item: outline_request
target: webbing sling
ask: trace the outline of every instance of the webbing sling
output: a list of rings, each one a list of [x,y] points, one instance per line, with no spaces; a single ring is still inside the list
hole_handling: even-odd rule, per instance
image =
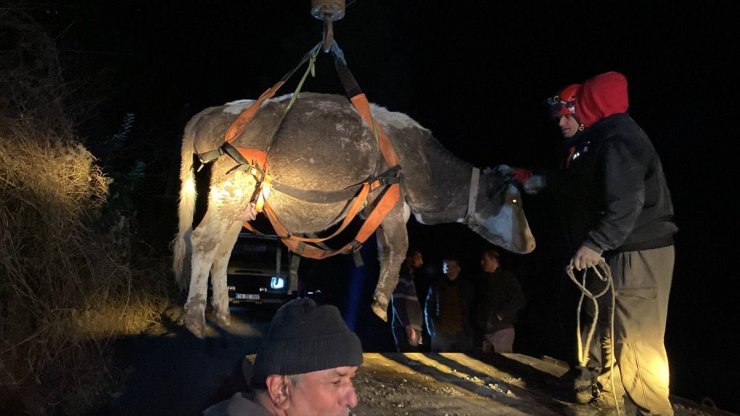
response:
[[[358,193],[354,198],[340,227],[327,237],[301,237],[290,234],[279,220],[277,215],[269,204],[263,190],[261,181],[266,178],[267,160],[265,151],[263,158],[251,153],[253,159],[261,159],[258,167],[262,170],[259,184],[260,202],[264,204],[262,208],[277,234],[288,248],[299,255],[315,259],[320,259],[353,251],[357,252],[361,246],[380,225],[387,214],[395,205],[400,195],[398,177],[400,169],[398,157],[388,137],[381,127],[376,124],[371,114],[369,102],[352,75],[347,66],[342,52],[335,40],[332,44],[331,50],[339,77],[351,102],[363,120],[372,130],[386,163],[390,167],[389,171],[395,179],[390,183],[377,179],[363,183]],[[265,101],[273,97],[289,77],[304,63],[310,59],[309,67],[289,105],[288,110],[296,98],[299,90],[309,71],[313,71],[313,63],[319,49],[320,43],[306,54],[299,64],[243,111],[228,128],[225,134],[225,149],[233,158],[231,142],[241,135],[249,123],[255,116]],[[369,192],[383,185],[386,185],[371,212],[352,241],[341,248],[336,250],[319,248],[305,243],[320,243],[336,236],[348,226],[363,206]],[[244,157],[246,152],[255,152],[255,149],[236,148]],[[244,226],[251,231],[258,232],[245,221]]]
[[[351,200],[343,220],[339,227],[330,235],[323,237],[303,237],[294,235],[289,233],[279,220],[277,215],[273,212],[272,216],[267,216],[271,221],[273,228],[285,230],[286,235],[292,240],[317,244],[330,239],[340,234],[351,222],[363,207],[370,192],[382,187],[398,183],[399,179],[397,175],[399,171],[399,167],[395,167],[386,171],[386,172],[379,176],[359,184],[357,188],[361,190],[348,198],[332,202],[338,202]],[[384,203],[382,208],[373,215],[374,209],[366,221],[365,229],[362,228],[358,233],[363,243],[377,227],[370,229],[370,225],[379,221],[374,217],[379,216],[381,221],[384,216],[383,211],[386,203]],[[245,221],[242,226],[255,233],[264,234],[256,229],[252,225]],[[264,204],[257,210],[261,212],[265,210],[264,198],[259,198]],[[377,198],[378,201],[382,201],[382,193],[381,198]],[[389,199],[392,197],[385,197]]]
[[[350,252],[359,250],[362,244],[378,227],[381,223],[383,219],[396,203],[400,195],[398,184],[393,184],[386,188],[372,212],[364,222],[354,239],[339,249],[323,249],[312,245],[306,244],[305,240],[314,240],[310,238],[302,238],[291,235],[280,222],[272,222],[272,218],[276,216],[269,204],[265,203],[265,212],[270,220],[276,233],[290,250],[301,256],[316,259],[324,259],[339,254],[346,254]]]
[[[306,53],[297,65],[289,71],[275,84],[267,90],[253,103],[248,107],[234,120],[225,133],[225,141],[230,143],[242,134],[248,124],[255,116],[265,101],[273,97],[282,86],[305,62],[315,60],[321,43],[319,43]],[[311,65],[309,65],[309,70],[311,70]]]
[[[273,97],[282,86],[305,62],[309,61],[308,67],[294,95],[299,91],[309,71],[313,73],[313,65],[321,45],[321,41],[306,53],[298,64],[289,71],[276,83],[262,94],[257,100],[244,109],[230,125],[224,135],[225,141],[218,149],[196,154],[203,165],[212,161],[226,153],[240,165],[236,168],[246,166],[257,169],[261,175],[267,170],[267,152],[263,150],[232,145],[232,142],[242,134],[246,127],[256,115],[265,101]],[[292,98],[283,116],[293,104],[295,97]]]

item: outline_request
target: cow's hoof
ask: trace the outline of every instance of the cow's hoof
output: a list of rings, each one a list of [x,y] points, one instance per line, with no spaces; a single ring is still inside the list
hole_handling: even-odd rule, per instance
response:
[[[223,328],[229,327],[230,325],[230,315],[227,311],[226,313],[217,313],[215,317],[218,325]]]
[[[185,323],[186,328],[198,338],[203,339],[205,335],[205,322],[189,321],[186,318]]]
[[[206,328],[204,313],[198,308],[194,308],[187,310],[183,319],[184,324],[187,329],[197,337],[202,339],[205,335],[205,326]]]
[[[376,300],[372,302],[371,308],[372,310],[375,315],[385,322],[387,322],[387,303],[383,305],[379,302]]]

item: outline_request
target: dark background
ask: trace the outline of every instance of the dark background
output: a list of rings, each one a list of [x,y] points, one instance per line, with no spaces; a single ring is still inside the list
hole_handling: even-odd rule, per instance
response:
[[[335,22],[335,35],[360,86],[371,101],[413,117],[456,155],[480,167],[504,164],[547,170],[558,167],[560,133],[547,116],[544,100],[566,85],[612,69],[626,74],[630,85],[630,113],[650,136],[662,158],[674,201],[678,226],[676,267],[668,320],[666,344],[671,361],[673,393],[696,400],[709,397],[721,408],[740,412],[740,404],[732,387],[737,387],[738,326],[735,180],[736,176],[738,72],[731,62],[738,58],[738,7],[732,2],[711,1],[678,6],[668,1],[602,3],[598,6],[585,2],[457,2],[349,0],[345,19]],[[85,79],[91,95],[102,98],[78,125],[78,133],[90,143],[115,133],[127,113],[135,114],[135,124],[119,164],[142,160],[147,166],[146,183],[136,192],[140,237],[167,256],[167,243],[175,234],[180,134],[187,120],[202,108],[242,98],[256,98],[298,62],[305,52],[321,39],[322,24],[309,15],[310,1],[108,2],[78,0],[30,5],[34,13],[56,39],[68,78]],[[539,247],[531,255],[504,254],[504,264],[519,275],[529,299],[517,333],[517,350],[531,354],[546,354],[573,362],[575,289],[562,272],[567,257],[560,234],[559,217],[545,197],[528,195],[523,200]],[[326,299],[339,305],[369,351],[392,348],[387,327],[369,313],[369,296],[377,278],[372,240],[363,249],[366,267],[354,269],[349,258],[304,263],[303,272],[324,285]],[[439,267],[440,255],[452,250],[463,256],[465,270],[474,271],[484,241],[461,225],[425,226],[409,222],[411,244],[423,249],[427,266],[418,284],[421,293]],[[308,80],[304,90],[342,93],[329,57],[322,54],[317,65],[317,78]],[[280,93],[293,92],[298,75]]]

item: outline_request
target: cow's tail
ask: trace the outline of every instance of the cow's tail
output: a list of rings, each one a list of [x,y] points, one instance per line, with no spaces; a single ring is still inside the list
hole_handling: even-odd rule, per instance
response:
[[[178,210],[178,232],[171,244],[173,251],[173,270],[176,282],[181,291],[188,289],[191,272],[191,263],[192,247],[191,236],[197,195],[196,188],[194,166],[194,145],[196,126],[201,114],[198,114],[189,121],[185,127],[182,142],[180,176],[180,190]]]

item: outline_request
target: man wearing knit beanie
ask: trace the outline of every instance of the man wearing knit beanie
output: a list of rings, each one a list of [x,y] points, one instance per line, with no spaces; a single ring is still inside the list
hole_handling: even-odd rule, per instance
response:
[[[363,360],[361,343],[356,334],[349,330],[336,307],[331,305],[318,305],[311,298],[294,299],[280,307],[273,318],[267,335],[255,359],[250,382],[253,393],[238,393],[228,400],[211,407],[204,412],[204,416],[234,415],[279,416],[348,415],[350,409],[357,405],[357,397],[353,386],[352,379]]]

